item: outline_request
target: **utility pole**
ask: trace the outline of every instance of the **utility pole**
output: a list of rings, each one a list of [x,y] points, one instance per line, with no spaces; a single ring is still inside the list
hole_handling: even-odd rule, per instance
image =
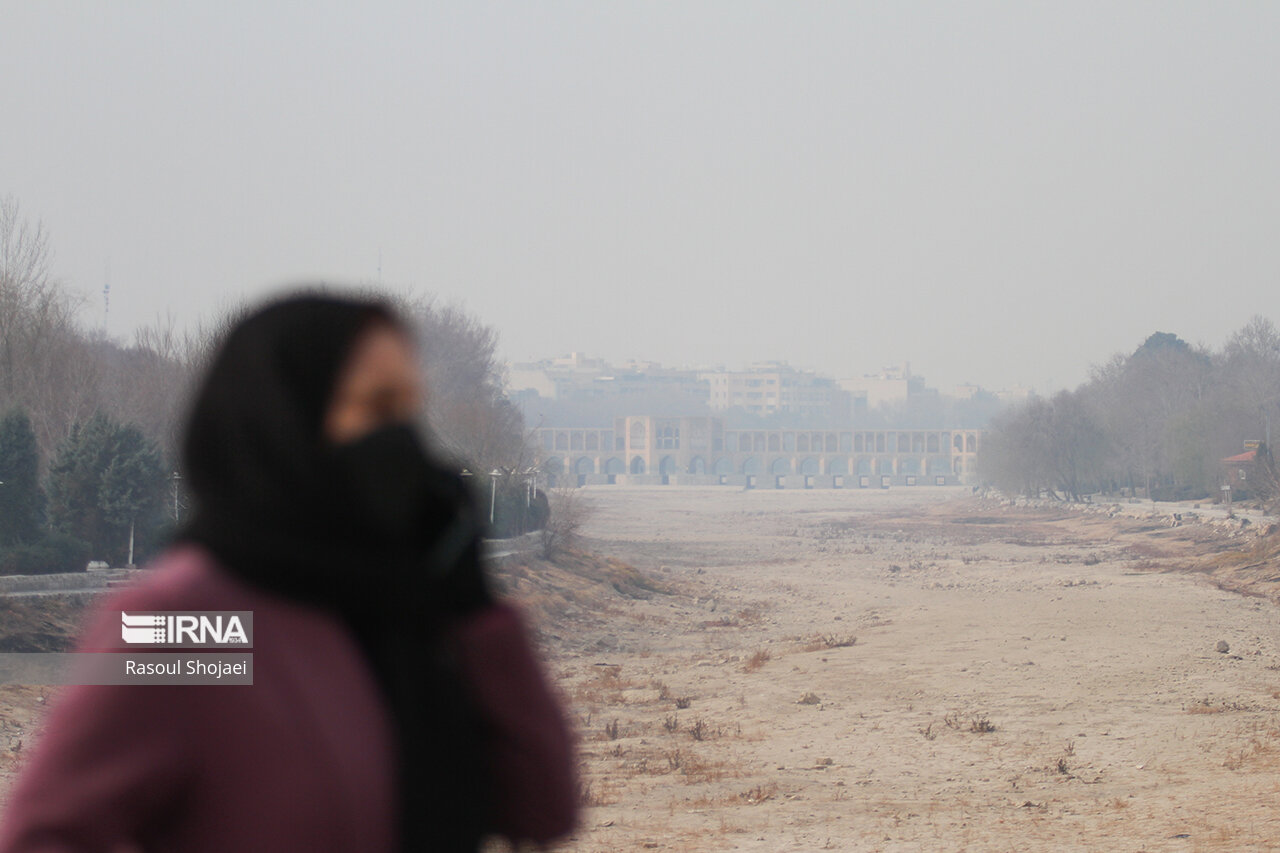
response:
[[[179,504],[181,476],[177,471],[174,471],[169,478],[171,486],[173,501],[173,515],[175,523],[180,522],[180,506]]]

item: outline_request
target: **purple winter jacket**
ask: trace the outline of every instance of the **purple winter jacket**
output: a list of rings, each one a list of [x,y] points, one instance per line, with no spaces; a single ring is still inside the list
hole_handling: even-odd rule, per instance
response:
[[[0,853],[60,853],[64,851],[273,851],[277,853],[390,853],[398,849],[393,722],[372,674],[345,625],[331,613],[251,587],[221,569],[203,549],[185,544],[163,554],[141,583],[113,594],[96,608],[78,651],[120,648],[120,610],[253,610],[253,686],[77,686],[60,688],[39,741],[11,793],[0,827]],[[457,638],[474,694],[493,731],[490,759],[497,772],[499,830],[512,837],[546,841],[570,830],[576,816],[571,739],[558,706],[529,648],[518,613],[504,604],[485,609],[458,627]]]

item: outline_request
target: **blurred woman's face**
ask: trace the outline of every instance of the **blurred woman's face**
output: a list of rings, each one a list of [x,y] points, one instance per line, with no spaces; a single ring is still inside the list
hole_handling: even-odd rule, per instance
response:
[[[335,384],[322,431],[331,444],[349,443],[380,427],[413,420],[420,412],[424,399],[421,375],[414,357],[413,346],[403,333],[385,324],[375,324],[358,338]]]

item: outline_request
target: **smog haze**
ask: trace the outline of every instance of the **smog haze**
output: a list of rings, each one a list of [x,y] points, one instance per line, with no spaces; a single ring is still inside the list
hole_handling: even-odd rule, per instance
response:
[[[521,361],[577,350],[607,359],[732,366],[773,358],[840,377],[907,360],[934,385],[1032,386],[1045,393],[1084,381],[1089,365],[1134,348],[1156,329],[1215,346],[1255,313],[1275,317],[1280,245],[1272,233],[1280,211],[1278,5],[1261,3],[879,4],[330,4],[7,3],[0,26],[0,187],[49,229],[56,276],[86,297],[85,317],[101,316],[103,284],[112,284],[108,332],[120,337],[168,312],[184,322],[285,283],[308,279],[379,282],[459,301],[500,332],[504,356]]]

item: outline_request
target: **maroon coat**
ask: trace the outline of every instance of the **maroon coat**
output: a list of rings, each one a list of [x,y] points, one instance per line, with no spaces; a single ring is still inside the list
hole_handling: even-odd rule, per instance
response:
[[[387,853],[397,848],[393,722],[372,675],[350,633],[335,615],[250,587],[219,568],[204,550],[184,545],[164,554],[142,584],[112,595],[95,612],[80,649],[119,647],[120,610],[250,610],[254,612],[253,686],[75,686],[57,697],[44,733],[13,790],[0,831],[0,852],[109,851],[132,844],[148,851],[237,851]],[[517,614],[502,605],[488,608],[459,633],[472,664],[496,663],[475,685],[478,698],[496,708],[495,760],[513,773],[497,784],[513,797],[502,810],[513,834],[545,840],[568,830],[574,821],[572,761],[567,729],[525,645]],[[499,676],[513,637],[517,677]]]

